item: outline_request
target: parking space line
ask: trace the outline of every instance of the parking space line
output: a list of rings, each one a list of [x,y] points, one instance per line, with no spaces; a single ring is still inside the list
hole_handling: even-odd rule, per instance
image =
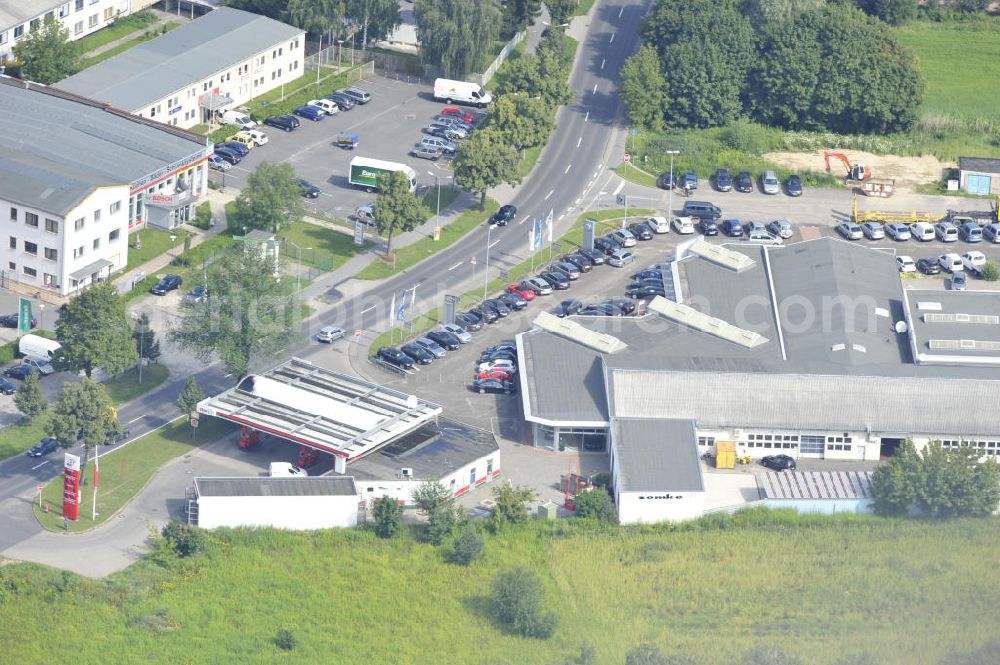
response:
[[[360,316],[362,316],[363,317],[366,313],[375,309],[375,305],[373,305],[365,309],[360,312]]]
[[[588,110],[585,115],[585,122],[589,121],[589,110]]]
[[[619,13],[618,18],[621,18],[625,7],[624,8],[624,4],[620,9]]]

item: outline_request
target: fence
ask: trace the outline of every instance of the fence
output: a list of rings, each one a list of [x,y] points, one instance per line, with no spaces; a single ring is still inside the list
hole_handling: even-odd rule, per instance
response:
[[[501,50],[499,54],[480,77],[480,84],[484,87],[493,77],[499,68],[505,61],[514,48],[524,40],[526,36],[526,31],[522,31],[514,35]]]

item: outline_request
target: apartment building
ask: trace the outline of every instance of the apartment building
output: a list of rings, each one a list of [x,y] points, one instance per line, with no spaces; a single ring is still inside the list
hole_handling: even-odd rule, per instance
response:
[[[60,88],[169,125],[185,128],[208,123],[214,113],[238,106],[302,76],[305,54],[305,33],[301,29],[249,12],[224,7],[215,10],[183,26],[100,63],[60,82]]]

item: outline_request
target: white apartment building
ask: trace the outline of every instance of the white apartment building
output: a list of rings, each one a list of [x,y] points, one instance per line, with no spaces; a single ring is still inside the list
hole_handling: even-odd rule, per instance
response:
[[[0,0],[0,59],[12,54],[14,45],[49,20],[59,20],[68,32],[71,40],[80,39],[108,25],[117,18],[136,12],[153,4],[157,0],[72,0],[68,1],[48,0]]]
[[[127,265],[128,232],[150,224],[169,230],[193,217],[196,205],[207,190],[207,157],[211,150],[204,137],[135,116],[49,87],[0,75],[0,215],[4,238],[0,251],[0,282],[6,287],[65,296],[104,278]]]
[[[260,15],[224,7],[215,10],[179,28],[102,62],[60,82],[60,88],[169,125],[185,128],[208,123],[213,113],[241,105],[302,75],[305,55],[305,34],[302,30]]]

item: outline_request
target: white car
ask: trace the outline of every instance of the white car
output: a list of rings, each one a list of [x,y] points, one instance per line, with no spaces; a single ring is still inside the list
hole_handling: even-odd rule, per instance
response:
[[[648,217],[644,222],[658,234],[664,234],[669,232],[670,228],[670,224],[666,217],[660,216],[656,216],[652,217]]]
[[[339,112],[339,106],[331,100],[323,99],[316,99],[308,101],[308,105],[318,107],[324,111],[328,115],[333,115]]]
[[[631,232],[626,229],[617,229],[607,236],[624,247],[632,247],[636,245],[636,239]]]
[[[442,327],[443,330],[452,334],[459,338],[460,342],[463,344],[470,342],[472,338],[471,334],[463,327],[455,324],[444,324]]]
[[[900,273],[917,272],[915,261],[909,256],[903,255],[896,257],[896,261],[897,267]]]
[[[763,193],[771,195],[779,194],[780,190],[780,184],[774,171],[769,170],[764,173],[761,179],[761,189]]]
[[[961,257],[955,253],[947,253],[939,256],[938,261],[939,265],[946,271],[950,273],[958,272],[962,271],[964,267],[964,263]]]
[[[319,330],[316,336],[317,341],[325,343],[331,343],[345,336],[345,331],[339,327],[327,326]]]
[[[306,470],[287,462],[271,462],[269,466],[269,477],[305,477],[309,475]]]
[[[688,216],[683,216],[681,217],[675,217],[672,223],[673,229],[679,234],[692,234],[696,231],[693,218]]]
[[[478,366],[478,372],[486,372],[498,369],[502,370],[512,375],[517,374],[517,365],[512,361],[505,359],[499,359],[488,362],[480,363]]]
[[[255,130],[243,130],[254,142],[258,146],[268,143],[269,139],[266,133],[262,131],[254,129]]]
[[[961,255],[965,268],[974,273],[979,273],[986,264],[987,260],[986,256],[980,251],[969,251]]]

